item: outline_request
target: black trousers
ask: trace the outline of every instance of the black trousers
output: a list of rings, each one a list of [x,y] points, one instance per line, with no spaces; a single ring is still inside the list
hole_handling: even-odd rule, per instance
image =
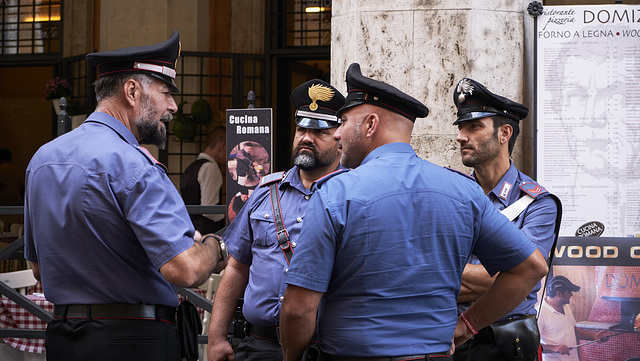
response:
[[[453,357],[455,361],[512,361],[506,357],[497,347],[495,342],[488,332],[485,332],[488,330],[483,329],[483,333],[476,336],[465,343],[456,349]],[[537,351],[536,354],[527,356],[533,358],[537,357]]]
[[[66,319],[54,318],[47,326],[45,343],[47,361],[110,361],[114,360],[125,361],[180,361],[180,349],[176,327],[169,322],[158,320],[117,319]]]
[[[282,349],[279,343],[269,340],[263,339],[253,336],[247,336],[242,339],[236,350],[236,361],[283,361],[283,356]]]

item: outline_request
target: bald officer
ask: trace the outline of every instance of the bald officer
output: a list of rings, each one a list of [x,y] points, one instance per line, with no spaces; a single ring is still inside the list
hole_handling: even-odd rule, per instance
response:
[[[547,270],[544,258],[530,241],[496,210],[472,179],[419,158],[409,143],[415,119],[427,117],[428,109],[422,103],[388,84],[363,76],[359,64],[351,64],[346,75],[348,94],[345,105],[338,111],[342,124],[334,135],[342,149],[341,164],[353,169],[320,182],[307,211],[307,218],[314,221],[304,223],[300,238],[306,241],[300,245],[284,279],[288,285],[282,306],[280,331],[285,361],[297,360],[310,340],[319,313],[318,333],[323,360],[449,360],[453,338],[459,344],[513,308],[526,296]],[[492,274],[501,271],[493,288],[462,315],[457,317],[456,305],[463,268],[471,252],[475,253]]]
[[[54,304],[54,318],[48,325],[46,333],[46,351],[48,361],[77,360],[180,360],[180,351],[175,325],[177,301],[176,285],[185,287],[203,284],[221,260],[221,249],[215,238],[197,236],[180,195],[166,174],[166,168],[152,157],[140,144],[154,144],[162,147],[166,140],[166,125],[177,108],[171,93],[179,91],[174,82],[176,61],[180,49],[178,33],[174,32],[168,40],[158,44],[86,55],[89,64],[97,67],[98,79],[94,85],[98,103],[96,111],[78,128],[42,146],[31,159],[26,175],[25,230],[25,258],[31,262],[34,274],[43,284],[45,297]]]

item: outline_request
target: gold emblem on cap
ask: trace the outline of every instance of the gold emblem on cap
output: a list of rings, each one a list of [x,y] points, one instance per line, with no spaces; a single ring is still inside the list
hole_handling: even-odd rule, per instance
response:
[[[459,83],[457,87],[458,96],[458,100],[461,104],[462,103],[466,100],[467,95],[472,95],[474,88],[470,81],[468,79],[464,78]]]
[[[181,43],[179,40],[179,47],[178,52],[174,66],[176,69],[177,67],[178,58],[180,57],[181,49]]]
[[[334,90],[325,86],[321,84],[315,84],[309,87],[308,94],[312,102],[309,106],[309,110],[314,111],[318,109],[317,100],[327,102],[331,100],[334,96]]]

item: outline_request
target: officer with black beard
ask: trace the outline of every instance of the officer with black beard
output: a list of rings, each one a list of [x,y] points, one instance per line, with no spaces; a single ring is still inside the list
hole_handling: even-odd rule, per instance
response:
[[[298,237],[315,181],[340,168],[340,150],[333,134],[341,123],[334,113],[346,102],[344,96],[330,84],[315,78],[299,86],[291,94],[291,105],[296,108],[296,128],[292,150],[294,167],[286,172],[276,172],[262,178],[261,182],[229,227],[223,237],[229,251],[229,260],[215,297],[209,331],[208,360],[268,360],[281,361],[283,357],[277,334],[281,305],[285,289],[283,279],[298,242],[303,242]],[[246,335],[241,341],[235,354],[226,337],[239,300],[244,294],[243,315],[248,323]]]

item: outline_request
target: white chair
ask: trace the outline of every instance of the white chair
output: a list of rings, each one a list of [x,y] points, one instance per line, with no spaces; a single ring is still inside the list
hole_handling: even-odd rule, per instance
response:
[[[213,300],[213,297],[218,287],[224,271],[223,269],[220,273],[211,275],[207,282],[200,287],[206,289],[206,296],[205,296],[207,300]],[[203,334],[208,334],[208,330],[211,316],[209,312],[205,312],[204,316],[202,320],[203,328]],[[200,360],[207,361],[207,345],[200,345]]]
[[[24,228],[24,224],[20,223],[12,223],[10,227],[10,232],[18,236],[18,238],[22,237],[23,236]]]
[[[22,294],[26,294],[27,288],[35,285],[37,281],[33,274],[33,270],[22,270],[19,271],[0,273],[0,282],[4,283],[11,288],[15,289]]]

